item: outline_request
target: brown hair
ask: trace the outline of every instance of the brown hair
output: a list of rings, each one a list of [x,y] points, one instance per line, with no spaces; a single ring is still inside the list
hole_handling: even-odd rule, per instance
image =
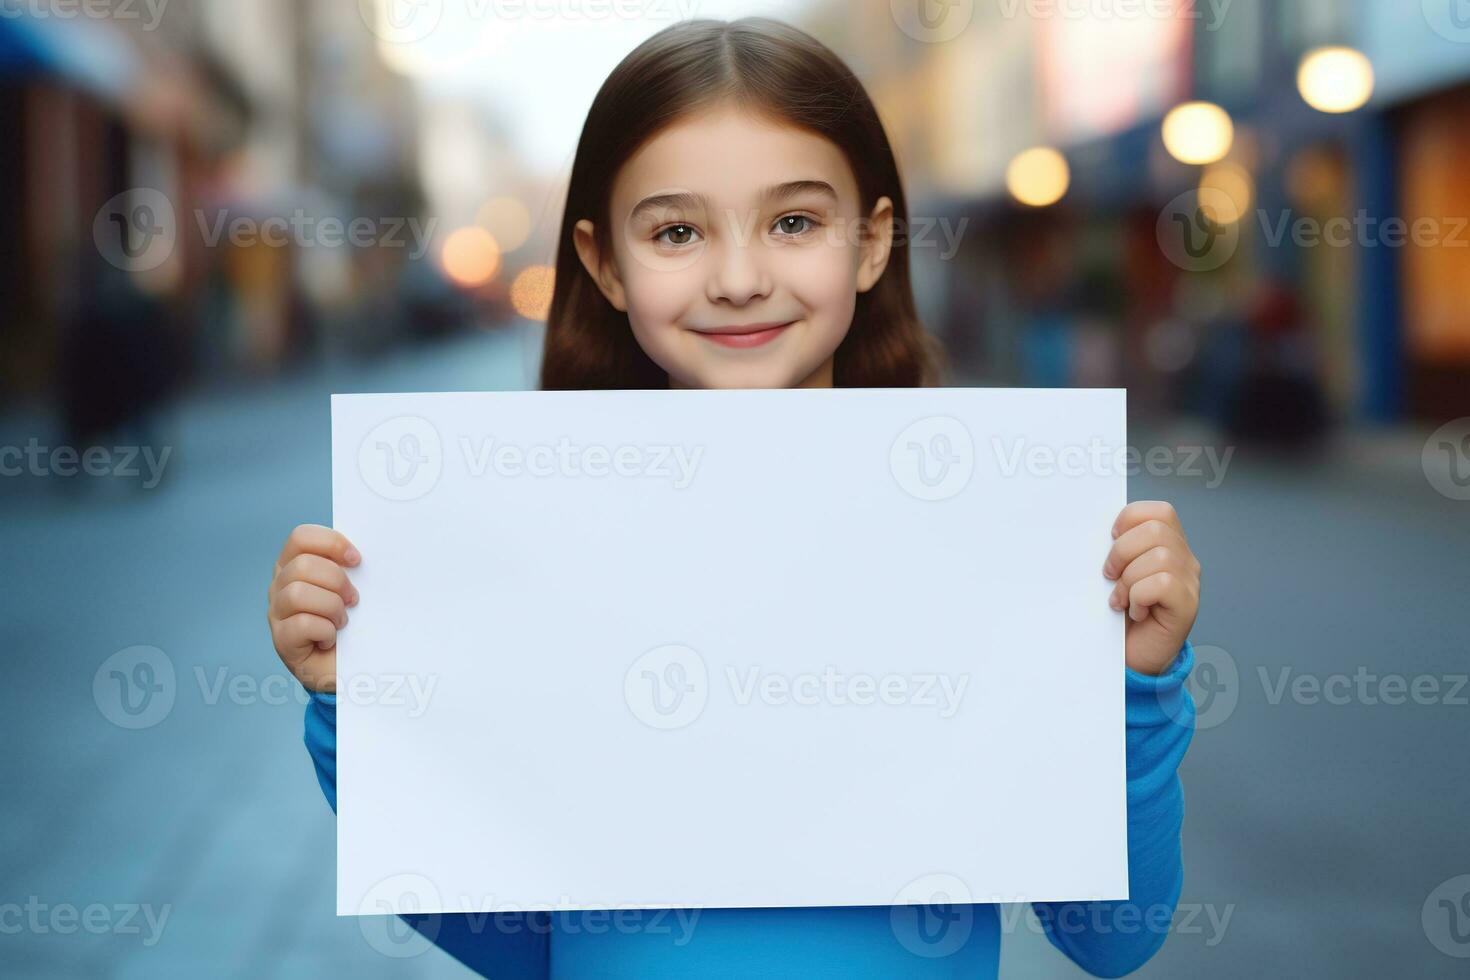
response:
[[[813,37],[782,22],[764,18],[745,18],[731,22],[703,19],[682,22],[665,29],[638,46],[612,72],[593,100],[578,143],[560,235],[541,375],[544,390],[664,388],[668,377],[637,344],[626,316],[607,301],[581,263],[572,240],[577,220],[591,218],[600,254],[610,255],[609,204],[614,178],[625,162],[649,139],[686,114],[728,99],[760,110],[826,138],[842,150],[856,177],[863,214],[884,194],[893,202],[895,233],[887,268],[871,289],[858,295],[851,328],[834,355],[834,381],[838,387],[915,387],[935,382],[938,348],[921,326],[914,306],[908,261],[907,208],[895,158],[876,110],[860,82],[840,58]]]

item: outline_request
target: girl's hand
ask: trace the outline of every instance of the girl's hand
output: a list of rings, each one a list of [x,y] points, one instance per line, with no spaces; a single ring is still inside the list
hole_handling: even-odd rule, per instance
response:
[[[1140,501],[1124,507],[1113,527],[1114,543],[1104,565],[1104,576],[1118,583],[1109,599],[1113,610],[1127,610],[1128,619],[1125,645],[1127,666],[1140,673],[1157,676],[1173,662],[1189,634],[1198,612],[1201,565],[1190,549],[1174,506],[1162,501]]]
[[[358,603],[358,592],[348,579],[343,567],[357,566],[362,558],[344,535],[321,525],[300,525],[290,533],[278,558],[268,592],[268,618],[275,649],[284,664],[309,691],[335,692],[337,632],[348,624],[346,608]]]

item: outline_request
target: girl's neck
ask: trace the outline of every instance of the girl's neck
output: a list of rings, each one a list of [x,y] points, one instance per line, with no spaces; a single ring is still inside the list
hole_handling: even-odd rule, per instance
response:
[[[834,388],[834,358],[830,357],[805,379],[792,387],[797,388]],[[670,376],[668,385],[670,389],[686,389],[690,387]]]

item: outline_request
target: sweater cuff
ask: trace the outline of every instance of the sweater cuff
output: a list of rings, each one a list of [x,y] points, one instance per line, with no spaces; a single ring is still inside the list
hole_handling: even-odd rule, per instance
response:
[[[1193,703],[1184,684],[1193,666],[1194,654],[1192,646],[1187,638],[1173,663],[1158,676],[1149,676],[1125,667],[1125,702],[1126,722],[1129,727],[1157,726],[1171,721],[1191,727],[1193,719]]]

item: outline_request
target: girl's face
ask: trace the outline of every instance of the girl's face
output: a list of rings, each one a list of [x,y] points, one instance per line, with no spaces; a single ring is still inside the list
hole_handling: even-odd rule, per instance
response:
[[[839,149],[821,136],[732,106],[692,115],[664,129],[628,160],[615,177],[610,204],[612,256],[599,255],[590,219],[577,222],[574,239],[580,258],[610,303],[627,314],[635,338],[651,359],[669,373],[671,387],[724,388],[771,388],[832,385],[833,354],[851,326],[857,293],[871,289],[883,272],[892,244],[892,203],[885,196],[863,215],[855,177]]]

